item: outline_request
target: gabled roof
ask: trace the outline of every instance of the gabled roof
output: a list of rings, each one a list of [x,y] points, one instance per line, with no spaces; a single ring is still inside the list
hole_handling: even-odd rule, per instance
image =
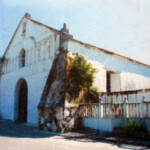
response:
[[[122,58],[137,64],[145,66],[149,68],[150,68],[150,65],[144,63],[133,59],[122,55],[116,53],[102,48],[86,43],[83,42],[72,38],[73,39],[68,39],[73,41],[79,43],[85,46],[85,47],[89,47],[93,49],[96,49],[100,51],[110,55],[114,55]],[[21,20],[16,30],[15,31],[15,32],[11,40],[8,45],[8,47],[7,47],[5,52],[3,56],[4,58],[7,51],[10,47],[14,39],[19,28],[21,24],[24,19],[25,18],[37,24],[45,27],[55,32],[60,33],[62,32],[58,30],[48,26],[44,24],[34,20],[28,17],[24,16]]]
[[[21,24],[24,18],[24,16],[19,23],[10,41],[7,47],[3,56],[4,58],[6,54],[6,53],[10,47],[16,35],[17,31],[18,31]]]
[[[10,41],[7,47],[3,56],[4,58],[6,54],[6,53],[10,47],[18,31],[20,26],[24,19],[27,19],[37,24],[45,27],[55,32],[60,33],[60,31],[46,25],[36,21],[28,17],[24,16],[19,23]]]

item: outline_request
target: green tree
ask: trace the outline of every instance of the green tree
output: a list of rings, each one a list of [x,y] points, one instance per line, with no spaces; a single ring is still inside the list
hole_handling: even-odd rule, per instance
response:
[[[86,98],[87,99],[96,99],[96,98],[98,94],[98,90],[96,88],[92,87],[92,85],[94,81],[94,74],[98,71],[97,69],[92,67],[92,64],[87,62],[83,56],[79,55],[77,55],[72,65],[72,68],[70,70],[70,74],[69,81],[70,79],[68,90],[69,94],[74,98],[77,98],[79,95],[79,93],[81,90],[85,92]]]

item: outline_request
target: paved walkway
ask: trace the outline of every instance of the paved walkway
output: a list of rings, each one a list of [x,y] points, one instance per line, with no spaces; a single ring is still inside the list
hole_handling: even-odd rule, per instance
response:
[[[142,146],[133,146],[131,145],[103,142],[103,140],[90,139],[89,137],[91,136],[96,137],[94,134],[90,133],[72,133],[62,134],[50,132],[51,133],[45,132],[41,132],[35,127],[30,126],[18,123],[14,123],[10,121],[6,121],[2,120],[1,122],[0,120],[0,150],[77,150],[75,149],[82,150],[84,149],[89,150],[110,150],[131,149],[138,149],[140,150],[149,148]]]

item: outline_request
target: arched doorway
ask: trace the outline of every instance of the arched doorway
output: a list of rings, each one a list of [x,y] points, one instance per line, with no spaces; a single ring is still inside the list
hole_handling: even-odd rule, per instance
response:
[[[27,113],[28,97],[28,89],[26,81],[24,79],[20,79],[17,84],[16,87],[16,94],[15,98],[16,96],[15,107],[15,120],[19,121],[20,122],[25,122],[23,123],[27,122]]]

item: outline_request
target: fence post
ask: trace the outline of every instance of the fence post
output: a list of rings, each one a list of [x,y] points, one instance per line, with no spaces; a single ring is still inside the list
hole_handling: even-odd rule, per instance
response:
[[[103,107],[102,103],[105,103],[106,101],[106,97],[103,95],[100,96],[99,107],[99,119],[101,119],[102,118],[104,114],[103,113]]]
[[[99,132],[101,132],[101,128],[102,122],[101,123],[102,119],[102,103],[101,105],[102,101],[101,102],[100,100],[98,109],[99,119]]]
[[[146,112],[145,103],[145,97],[143,95],[141,103],[141,108],[140,106],[141,110],[141,118],[145,118],[145,110]]]
[[[102,107],[101,102],[99,102],[99,106],[98,111],[99,115],[99,119],[101,119],[102,113]]]
[[[124,99],[123,108],[124,112],[123,113],[124,117],[123,115],[124,118],[128,118],[128,105],[127,107],[128,102],[127,98]]]

